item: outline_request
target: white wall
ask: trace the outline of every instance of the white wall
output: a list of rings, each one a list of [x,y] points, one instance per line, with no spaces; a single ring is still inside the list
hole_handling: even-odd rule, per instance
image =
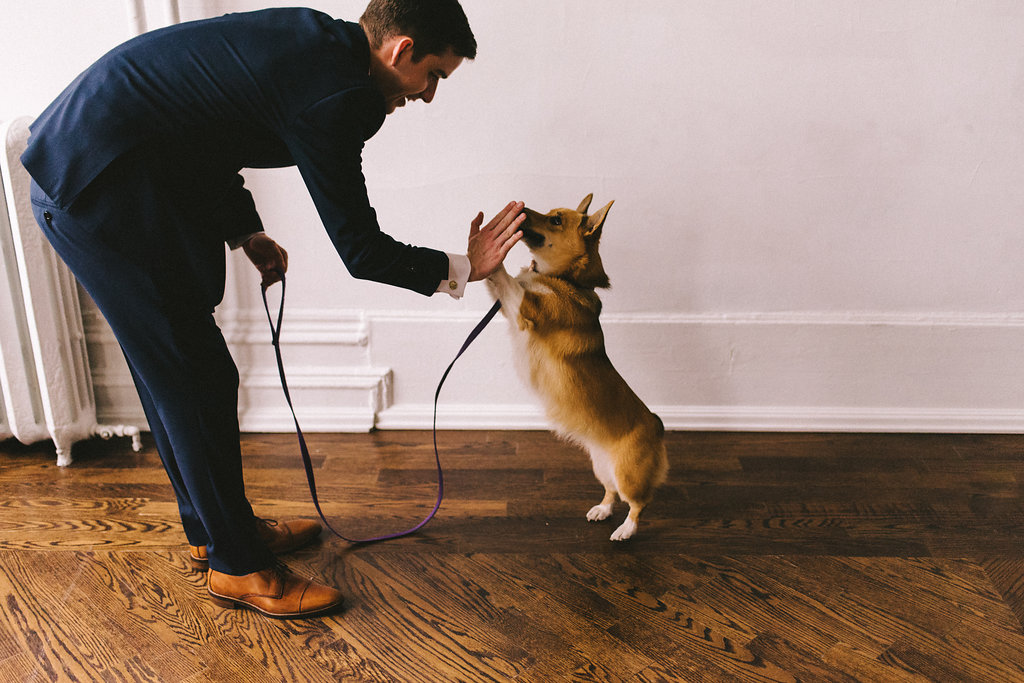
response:
[[[463,250],[470,217],[519,197],[538,210],[571,205],[591,191],[598,205],[615,198],[601,246],[614,288],[603,297],[610,355],[641,396],[674,428],[1024,430],[1024,283],[1018,258],[1024,251],[1024,5],[1015,0],[939,1],[645,0],[628,4],[609,0],[462,0],[480,43],[480,56],[442,84],[434,103],[401,109],[367,145],[364,162],[370,193],[385,228],[399,239],[449,250]],[[269,230],[292,254],[287,321],[298,329],[285,351],[300,407],[316,429],[428,426],[434,385],[463,338],[490,303],[480,284],[460,303],[351,280],[332,251],[296,173],[288,169],[247,174]],[[37,111],[81,68],[128,33],[125,2],[60,0],[0,1],[0,63],[4,64],[0,118]],[[495,324],[460,363],[445,390],[442,424],[449,426],[541,426],[536,404],[512,371],[504,332]],[[244,376],[243,423],[250,428],[288,428],[267,353],[255,274],[233,254],[228,295],[220,314]],[[94,317],[88,317],[102,409],[114,420],[134,410],[111,343]],[[183,20],[266,5],[257,1],[181,1]],[[337,17],[358,17],[361,1],[311,3]],[[513,269],[529,260],[521,247],[509,258]]]

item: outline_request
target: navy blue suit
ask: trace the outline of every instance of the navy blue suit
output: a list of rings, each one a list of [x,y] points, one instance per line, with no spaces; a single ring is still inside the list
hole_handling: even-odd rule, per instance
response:
[[[272,9],[186,23],[144,34],[114,49],[78,77],[32,124],[29,145],[21,160],[33,178],[32,200],[40,227],[104,314],[124,351],[162,459],[176,493],[186,535],[192,545],[208,545],[211,568],[236,575],[270,567],[274,559],[259,538],[242,480],[237,413],[238,374],[212,314],[224,294],[224,241],[263,229],[251,196],[243,187],[240,168],[297,166],[334,245],[352,275],[431,295],[449,272],[444,252],[402,244],[381,231],[367,197],[361,166],[362,144],[383,125],[386,102],[369,78],[369,45],[360,27],[309,9]]]

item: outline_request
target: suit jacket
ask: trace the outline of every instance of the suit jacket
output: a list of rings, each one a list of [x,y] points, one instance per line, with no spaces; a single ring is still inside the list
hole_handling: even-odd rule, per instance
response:
[[[360,25],[337,20],[311,9],[269,9],[180,24],[141,35],[113,49],[73,81],[31,126],[31,138],[21,161],[37,183],[57,205],[68,210],[87,187],[119,156],[145,145],[168,149],[191,148],[234,181],[218,200],[231,208],[232,224],[225,227],[225,239],[263,229],[251,198],[237,174],[242,167],[297,166],[335,248],[353,276],[399,286],[429,295],[448,274],[448,260],[444,252],[402,244],[382,232],[368,199],[360,163],[363,144],[381,127],[386,114],[385,101],[369,77],[369,45]]]

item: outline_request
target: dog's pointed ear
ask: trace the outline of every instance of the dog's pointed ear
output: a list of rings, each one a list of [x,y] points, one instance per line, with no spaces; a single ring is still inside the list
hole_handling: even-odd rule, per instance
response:
[[[593,198],[593,194],[591,193],[586,196],[582,201],[579,206],[577,210],[578,213],[585,214],[587,211]]]
[[[584,236],[588,237],[600,234],[608,212],[614,202],[614,199],[592,216],[589,216],[587,220],[587,229],[584,233]]]

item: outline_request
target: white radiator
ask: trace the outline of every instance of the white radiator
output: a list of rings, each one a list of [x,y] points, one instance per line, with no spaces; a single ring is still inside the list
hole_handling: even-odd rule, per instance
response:
[[[58,466],[70,463],[73,443],[93,436],[131,436],[134,450],[142,450],[137,426],[97,424],[96,409],[76,280],[43,236],[32,215],[28,175],[18,159],[27,144],[29,118],[24,117],[0,126],[0,139],[5,147],[0,162],[3,191],[0,201],[0,374],[3,399],[0,414],[0,438],[14,437],[27,444],[50,438],[55,442]]]

